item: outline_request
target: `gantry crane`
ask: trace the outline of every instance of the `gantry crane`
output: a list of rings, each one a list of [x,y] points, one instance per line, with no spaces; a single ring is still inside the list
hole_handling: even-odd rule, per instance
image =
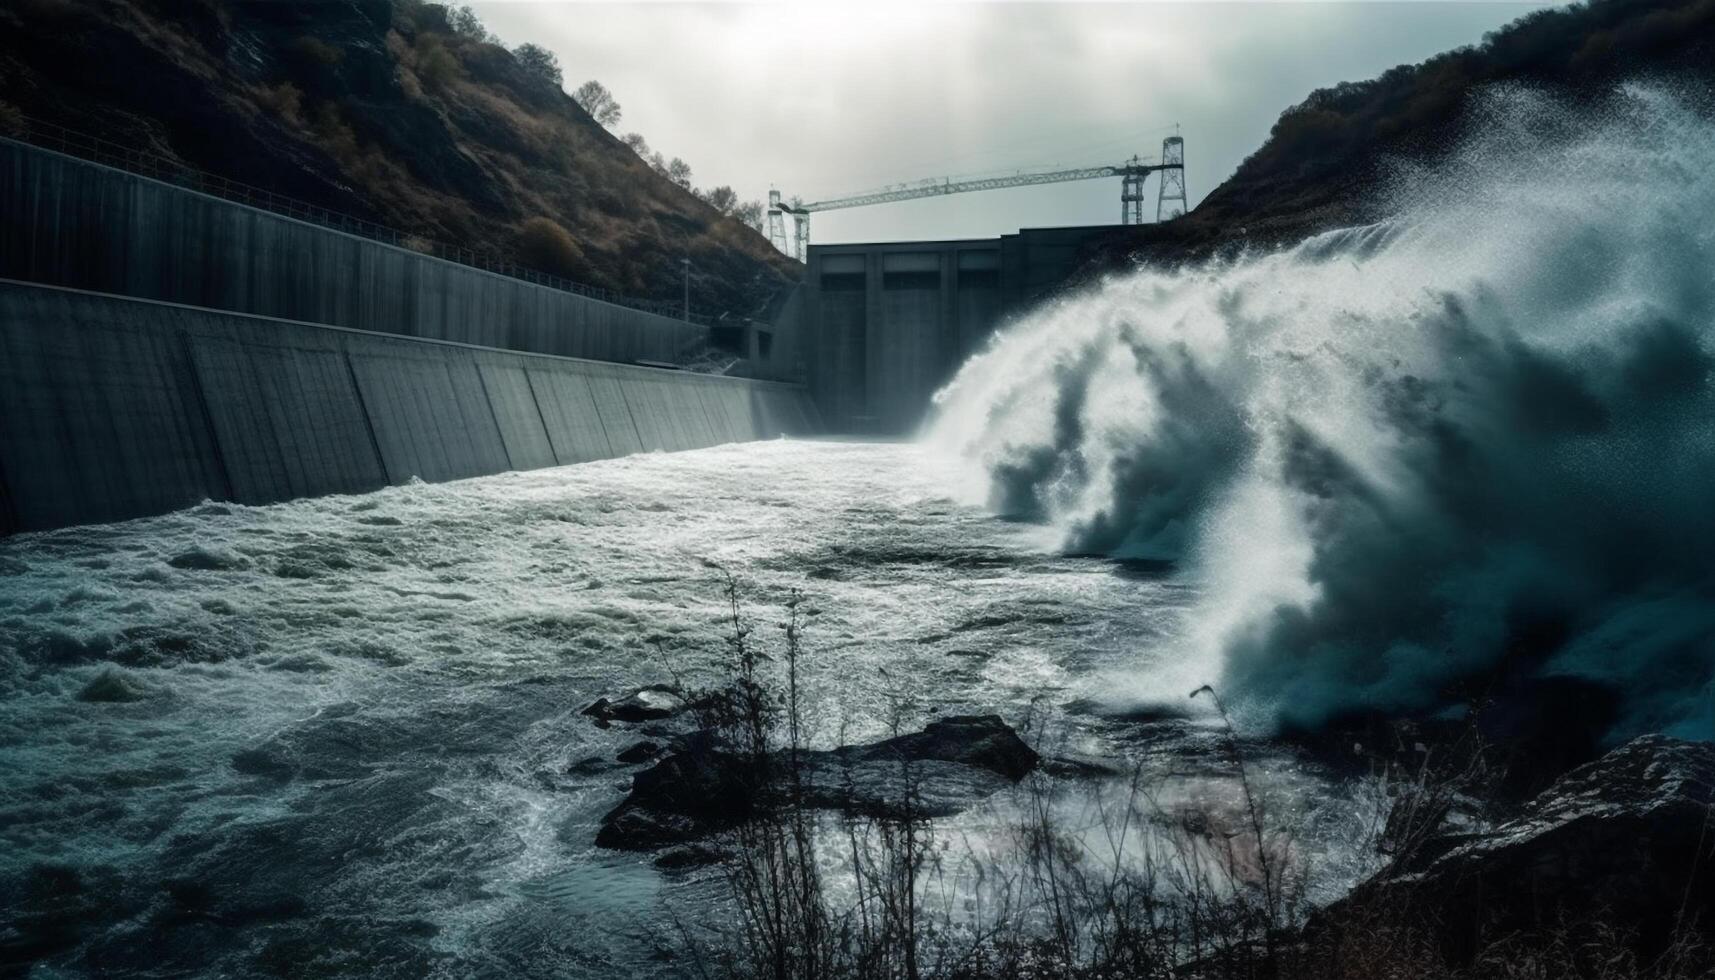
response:
[[[1135,156],[1123,164],[1047,171],[1031,171],[961,180],[943,178],[892,186],[874,191],[806,203],[783,201],[778,190],[770,190],[767,216],[770,241],[783,252],[804,262],[809,242],[809,215],[814,212],[866,206],[960,193],[1113,177],[1122,177],[1121,224],[1144,224],[1144,184],[1150,173],[1162,173],[1157,201],[1157,222],[1173,219],[1186,211],[1183,140],[1179,135],[1164,139],[1160,161],[1151,163]],[[795,232],[789,241],[785,226],[785,216],[791,215]]]

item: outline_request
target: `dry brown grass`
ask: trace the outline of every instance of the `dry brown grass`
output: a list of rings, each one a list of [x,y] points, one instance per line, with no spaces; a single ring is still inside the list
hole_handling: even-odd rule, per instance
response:
[[[519,226],[517,251],[522,262],[529,267],[560,276],[575,278],[585,271],[586,261],[582,250],[572,236],[559,224],[545,217],[535,217],[525,221]]]
[[[257,105],[273,113],[294,127],[302,128],[306,125],[302,107],[303,98],[302,92],[290,82],[283,82],[272,86],[259,86],[255,91],[253,96]]]
[[[420,35],[411,49],[415,73],[418,79],[432,91],[444,91],[451,83],[464,77],[463,66],[447,47],[433,35]]]
[[[312,36],[305,35],[295,39],[290,45],[292,53],[310,63],[324,67],[330,67],[340,64],[345,57],[337,47]]]

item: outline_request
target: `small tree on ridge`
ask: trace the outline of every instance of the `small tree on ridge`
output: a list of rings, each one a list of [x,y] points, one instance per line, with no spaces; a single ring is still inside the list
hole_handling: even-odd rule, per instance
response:
[[[532,74],[551,82],[557,86],[561,84],[563,76],[555,54],[542,46],[531,43],[524,43],[513,49],[513,54],[523,68]]]
[[[573,100],[579,105],[596,121],[605,127],[613,127],[620,122],[622,115],[621,107],[609,90],[598,81],[592,79],[579,86],[572,94]],[[637,136],[640,143],[643,137]]]

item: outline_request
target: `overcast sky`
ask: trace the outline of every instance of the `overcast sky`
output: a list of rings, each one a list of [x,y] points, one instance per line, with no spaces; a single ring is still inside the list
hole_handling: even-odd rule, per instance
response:
[[[1319,86],[1372,77],[1389,68],[1472,42],[1540,4],[1515,2],[1123,3],[583,3],[507,0],[471,4],[507,45],[533,40],[558,54],[568,90],[593,77],[611,88],[624,110],[617,132],[638,131],[657,149],[690,163],[697,186],[731,185],[743,199],[764,198],[770,185],[812,201],[904,181],[1039,167],[1114,164],[1135,153],[1153,157],[1176,123],[1185,140],[1188,189],[1193,205],[1263,140],[1280,112]],[[1118,178],[977,193],[816,214],[812,240],[824,242],[983,237],[1034,227],[1118,222]]]

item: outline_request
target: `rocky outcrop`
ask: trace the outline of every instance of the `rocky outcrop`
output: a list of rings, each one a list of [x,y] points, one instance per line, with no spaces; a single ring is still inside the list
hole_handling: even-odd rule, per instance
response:
[[[1653,735],[1637,738],[1566,774],[1509,820],[1484,833],[1441,837],[1419,851],[1415,859],[1378,875],[1321,916],[1323,925],[1382,908],[1399,912],[1432,929],[1450,962],[1467,962],[1486,937],[1600,921],[1628,933],[1637,953],[1647,957],[1661,952],[1677,927],[1709,929],[1715,922],[1715,746]]]
[[[630,795],[605,817],[595,842],[600,846],[626,850],[652,850],[701,838],[757,816],[774,800],[795,797],[805,806],[885,817],[954,815],[1023,777],[1037,766],[1038,756],[997,716],[954,716],[932,722],[921,731],[871,744],[800,753],[794,762],[783,757],[758,758],[735,750],[707,732],[681,739],[679,748],[634,777]]]

